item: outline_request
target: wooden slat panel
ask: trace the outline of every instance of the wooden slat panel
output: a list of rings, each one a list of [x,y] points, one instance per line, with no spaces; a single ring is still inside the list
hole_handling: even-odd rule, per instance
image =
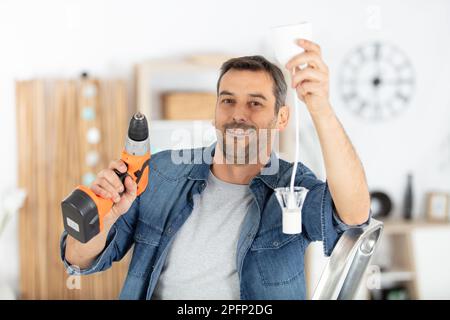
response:
[[[76,185],[81,184],[83,174],[90,171],[94,174],[108,165],[109,161],[119,158],[123,147],[128,122],[127,91],[126,84],[122,81],[103,81],[87,79],[83,80],[41,80],[21,81],[16,83],[19,168],[19,186],[27,190],[27,198],[19,216],[20,252],[20,290],[22,299],[116,299],[122,286],[128,268],[129,256],[106,272],[81,278],[81,290],[69,290],[66,285],[68,277],[59,258],[59,240],[63,228],[60,204],[61,200],[74,189]],[[102,136],[98,145],[87,144],[86,131],[93,126],[99,128]],[[96,150],[100,156],[100,162],[93,168],[88,167],[85,162],[86,152]],[[81,115],[84,106],[93,106],[96,112],[96,118],[90,122],[82,119]],[[82,89],[85,84],[94,85],[97,89],[97,94],[91,97],[84,97]]]

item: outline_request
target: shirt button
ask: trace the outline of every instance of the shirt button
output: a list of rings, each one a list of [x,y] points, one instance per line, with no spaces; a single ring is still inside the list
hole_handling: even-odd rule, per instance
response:
[[[279,242],[278,241],[274,241],[273,244],[274,247],[278,247],[279,246]]]
[[[167,233],[170,234],[172,233],[172,228],[168,228]]]

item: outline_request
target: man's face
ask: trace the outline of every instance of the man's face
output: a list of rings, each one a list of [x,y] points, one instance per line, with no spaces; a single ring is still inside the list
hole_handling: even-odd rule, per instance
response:
[[[263,71],[235,70],[231,69],[223,75],[219,86],[215,117],[215,127],[222,136],[218,136],[218,146],[222,151],[227,163],[240,164],[254,163],[269,154],[272,147],[271,141],[275,136],[274,131],[279,129],[279,115],[275,111],[275,104],[276,100],[273,91],[273,81],[269,74]],[[258,152],[260,157],[256,158]]]

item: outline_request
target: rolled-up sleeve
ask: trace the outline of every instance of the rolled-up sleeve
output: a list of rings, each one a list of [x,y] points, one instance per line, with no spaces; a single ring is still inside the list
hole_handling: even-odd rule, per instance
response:
[[[65,256],[66,246],[66,242],[68,233],[64,230],[60,239],[60,256],[68,273],[72,275],[86,275],[107,270],[111,266],[114,261],[119,261],[128,251],[133,244],[134,234],[134,228],[136,223],[138,212],[138,201],[135,201],[128,211],[118,219],[109,231],[106,242],[105,247],[102,251],[96,258],[89,268],[81,269],[78,266],[72,265],[68,262]]]
[[[357,225],[349,225],[342,221],[333,206],[333,222],[335,226],[339,233],[342,233],[351,228],[363,228],[369,225],[371,219],[372,213],[370,210],[369,215],[369,216],[367,221],[361,224]]]
[[[364,227],[370,223],[370,213],[368,221],[358,226],[345,224],[337,214],[327,181],[318,180],[312,172],[308,168],[304,167],[303,176],[301,180],[301,185],[305,187],[309,190],[304,203],[302,211],[303,223],[304,228],[307,238],[312,241],[323,241],[323,248],[325,256],[330,256],[334,248],[342,233],[351,228],[360,227]]]

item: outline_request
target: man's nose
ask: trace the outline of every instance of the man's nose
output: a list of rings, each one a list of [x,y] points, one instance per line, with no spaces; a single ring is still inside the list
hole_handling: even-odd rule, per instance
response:
[[[248,118],[248,111],[245,105],[241,104],[237,104],[234,109],[233,112],[233,118],[234,122],[239,123],[243,123],[247,122]]]

